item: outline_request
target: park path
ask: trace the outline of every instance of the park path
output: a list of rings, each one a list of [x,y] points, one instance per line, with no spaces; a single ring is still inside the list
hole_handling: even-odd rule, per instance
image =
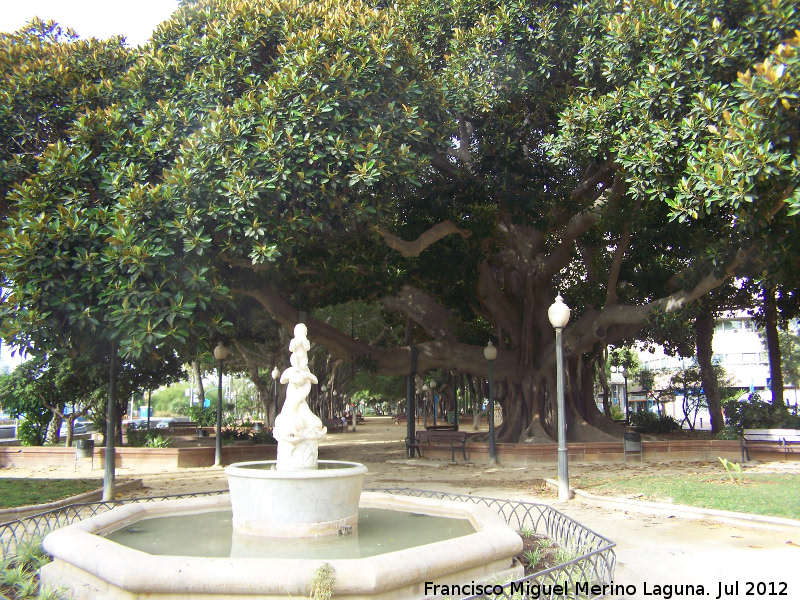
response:
[[[575,500],[559,503],[556,494],[544,485],[544,479],[557,477],[556,464],[524,468],[501,465],[493,466],[406,459],[403,444],[406,426],[396,426],[387,418],[370,418],[355,431],[329,435],[320,446],[320,459],[349,460],[365,463],[369,470],[364,485],[368,488],[403,487],[547,503],[591,529],[616,543],[617,566],[614,584],[625,586],[629,593],[613,594],[608,597],[626,600],[684,600],[688,598],[706,598],[723,600],[765,598],[800,600],[800,527],[766,530],[665,516],[649,516],[627,511],[592,507]],[[220,490],[228,488],[222,469],[198,468],[174,470],[118,469],[118,478],[142,478],[145,487],[135,495],[146,496]],[[692,462],[659,464],[570,464],[570,475],[603,470],[611,476],[616,472],[663,470],[676,471],[721,469],[717,464]],[[0,476],[41,477],[88,476],[88,471],[50,467],[33,470],[1,469]],[[102,472],[95,468],[94,476],[102,476]],[[757,593],[761,589],[774,595]],[[702,584],[703,595],[696,593]]]

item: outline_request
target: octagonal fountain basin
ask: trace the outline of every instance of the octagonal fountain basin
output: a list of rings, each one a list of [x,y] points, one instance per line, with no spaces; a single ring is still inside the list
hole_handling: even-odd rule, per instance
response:
[[[350,534],[308,538],[274,538],[236,533],[232,528],[230,496],[222,496],[126,505],[50,533],[42,543],[54,560],[40,570],[41,581],[56,587],[67,586],[75,598],[100,600],[145,598],[152,599],[285,599],[311,596],[311,579],[326,562],[333,568],[333,598],[350,600],[363,599],[405,600],[427,598],[433,584],[461,585],[521,578],[522,568],[513,557],[522,550],[521,537],[508,526],[503,518],[484,507],[458,502],[365,492],[360,499],[361,526]],[[178,533],[173,521],[187,517],[190,534]],[[125,538],[140,540],[124,546]]]
[[[232,464],[224,470],[227,475],[233,513],[233,530],[239,533],[288,538],[338,535],[340,531],[357,528],[359,501],[366,467],[359,463],[339,461],[318,461],[316,469],[288,470],[276,470],[277,461],[252,461]]]

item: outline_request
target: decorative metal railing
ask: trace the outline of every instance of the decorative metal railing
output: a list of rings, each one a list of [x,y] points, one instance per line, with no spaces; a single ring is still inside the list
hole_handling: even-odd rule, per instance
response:
[[[503,517],[510,526],[520,532],[525,531],[552,540],[570,560],[515,581],[496,581],[483,586],[482,592],[471,595],[462,594],[457,596],[466,600],[556,600],[601,598],[609,595],[616,561],[614,550],[615,543],[551,507],[543,504],[465,495],[397,488],[393,489],[370,490],[406,495],[469,502],[488,507]]]
[[[589,599],[605,597],[612,581],[616,560],[614,550],[614,543],[547,505],[519,501],[401,488],[367,490],[379,492],[466,502],[485,506],[502,516],[513,529],[551,539],[571,560],[515,581],[490,582],[482,587],[481,592],[473,595],[459,594],[465,600],[500,600]],[[0,524],[0,547],[5,555],[14,553],[17,547],[33,539],[40,538],[53,530],[107,511],[117,506],[138,502],[154,502],[226,494],[227,490],[127,499],[115,501],[73,504],[6,523]]]
[[[31,515],[27,517],[4,523],[0,523],[0,547],[4,556],[15,552],[18,545],[24,544],[34,538],[41,538],[51,531],[99,514],[121,505],[142,502],[152,502],[228,494],[228,489],[208,492],[124,499],[106,502],[77,503]]]

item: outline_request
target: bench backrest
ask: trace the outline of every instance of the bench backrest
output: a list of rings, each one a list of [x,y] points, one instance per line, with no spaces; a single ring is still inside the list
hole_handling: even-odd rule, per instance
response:
[[[792,429],[743,429],[743,438],[747,441],[775,441],[800,442],[800,430]]]
[[[461,440],[466,440],[467,432],[463,431],[429,431],[416,431],[416,437],[418,440],[427,439],[439,439],[446,440],[450,439]]]

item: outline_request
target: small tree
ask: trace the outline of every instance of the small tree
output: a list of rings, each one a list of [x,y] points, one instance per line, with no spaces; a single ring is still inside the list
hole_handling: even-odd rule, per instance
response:
[[[679,396],[683,399],[681,406],[683,414],[681,424],[686,423],[691,430],[695,429],[698,412],[702,409],[708,409],[708,404],[700,368],[695,364],[681,368],[670,378],[668,394],[675,398]],[[731,381],[724,368],[717,364],[713,366],[715,376],[721,388],[730,387]]]

